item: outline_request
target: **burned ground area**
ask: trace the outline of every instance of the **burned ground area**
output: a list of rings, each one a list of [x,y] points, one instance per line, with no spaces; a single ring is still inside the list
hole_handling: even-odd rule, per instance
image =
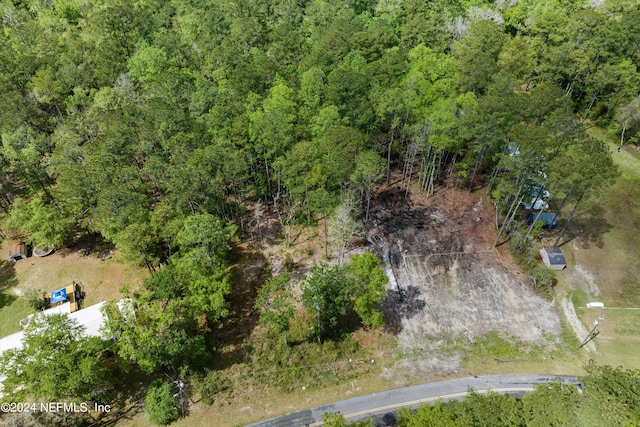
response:
[[[472,193],[453,188],[440,188],[436,194],[428,198],[416,188],[412,188],[405,197],[405,189],[399,184],[382,189],[375,194],[366,237],[384,261],[390,280],[383,307],[389,327],[397,334],[399,348],[436,352],[440,342],[460,340],[473,341],[493,331],[508,339],[514,339],[523,342],[541,342],[558,339],[561,329],[560,319],[552,304],[537,296],[521,282],[515,264],[506,247],[498,249],[492,248],[495,237],[495,211],[487,199],[485,190],[479,190]],[[448,370],[455,371],[456,366],[448,366]]]

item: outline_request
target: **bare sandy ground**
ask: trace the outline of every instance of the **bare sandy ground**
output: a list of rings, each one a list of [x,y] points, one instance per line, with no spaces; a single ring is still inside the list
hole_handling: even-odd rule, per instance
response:
[[[566,298],[563,298],[561,302],[561,306],[566,317],[570,325],[579,341],[584,340],[589,334],[589,332],[578,318],[576,313],[572,302]],[[596,353],[596,348],[594,342],[590,341],[583,347],[588,351],[592,353]]]
[[[471,194],[458,190],[451,190],[427,199],[417,191],[405,199],[403,192],[391,189],[378,193],[368,239],[387,263],[387,271],[391,278],[384,306],[386,317],[397,334],[399,351],[407,353],[423,355],[401,367],[422,376],[440,375],[457,372],[460,368],[460,357],[440,352],[440,344],[462,339],[470,343],[494,331],[505,338],[522,342],[553,345],[560,339],[561,321],[554,304],[537,296],[523,284],[507,248],[493,249],[492,244],[495,237],[494,211],[480,192]]]

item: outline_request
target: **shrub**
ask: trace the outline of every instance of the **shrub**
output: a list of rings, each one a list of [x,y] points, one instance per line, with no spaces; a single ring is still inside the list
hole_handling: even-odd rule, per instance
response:
[[[534,226],[531,231],[531,235],[532,239],[538,239],[541,237],[543,229],[545,222],[541,220],[537,220]]]
[[[196,390],[205,404],[210,405],[214,402],[217,394],[229,389],[231,386],[230,380],[218,371],[209,371],[206,376],[197,379],[196,386]]]
[[[291,342],[303,342],[313,340],[315,337],[316,320],[315,313],[311,313],[306,310],[298,310],[291,321],[288,337]]]
[[[518,263],[528,275],[529,284],[534,291],[548,300],[553,299],[553,286],[555,277],[555,273],[544,265],[540,265],[534,257],[531,245],[531,239],[526,237],[526,233],[518,228],[511,235],[509,242],[511,250]]]
[[[535,259],[532,251],[530,238],[526,238],[526,233],[519,229],[512,232],[509,242],[511,251],[519,264],[526,270],[530,270],[535,264]]]
[[[509,244],[512,251],[516,256],[528,256],[531,252],[531,242],[521,230],[515,230],[510,237]]]
[[[146,411],[148,415],[150,422],[157,425],[165,425],[170,423],[178,418],[178,411],[177,409],[173,391],[171,389],[171,384],[161,380],[157,380],[149,386],[145,396]]]
[[[547,299],[552,299],[553,295],[552,291],[555,277],[555,272],[543,265],[538,265],[532,269],[529,275],[529,279],[531,283],[534,290],[535,291],[543,296]]]
[[[39,289],[31,289],[26,292],[26,297],[28,305],[32,308],[37,311],[41,311],[45,309],[46,305],[45,301],[43,297],[43,291]]]

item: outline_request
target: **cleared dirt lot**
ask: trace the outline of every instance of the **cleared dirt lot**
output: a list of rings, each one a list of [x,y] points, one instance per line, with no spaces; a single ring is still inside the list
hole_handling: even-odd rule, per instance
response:
[[[473,341],[493,331],[508,339],[521,342],[553,345],[559,338],[561,331],[560,317],[552,304],[533,294],[521,281],[507,247],[492,248],[495,231],[495,210],[487,203],[483,189],[472,193],[454,189],[444,190],[428,199],[418,191],[412,191],[406,199],[398,185],[377,193],[368,238],[374,245],[380,256],[387,260],[395,276],[398,289],[391,283],[384,305],[385,313],[398,337],[398,347],[402,351],[420,350],[423,354],[423,374],[427,376],[434,372],[454,373],[461,367],[456,355],[444,355],[439,352],[440,343],[458,340]]]

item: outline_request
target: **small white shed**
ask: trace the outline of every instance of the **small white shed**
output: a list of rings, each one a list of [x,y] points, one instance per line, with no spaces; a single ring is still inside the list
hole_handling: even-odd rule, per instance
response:
[[[544,247],[540,250],[540,254],[545,265],[554,270],[563,270],[566,266],[566,261],[564,256],[560,248],[556,246],[550,247]]]
[[[587,309],[588,308],[604,308],[604,303],[600,302],[590,302],[586,304]]]

